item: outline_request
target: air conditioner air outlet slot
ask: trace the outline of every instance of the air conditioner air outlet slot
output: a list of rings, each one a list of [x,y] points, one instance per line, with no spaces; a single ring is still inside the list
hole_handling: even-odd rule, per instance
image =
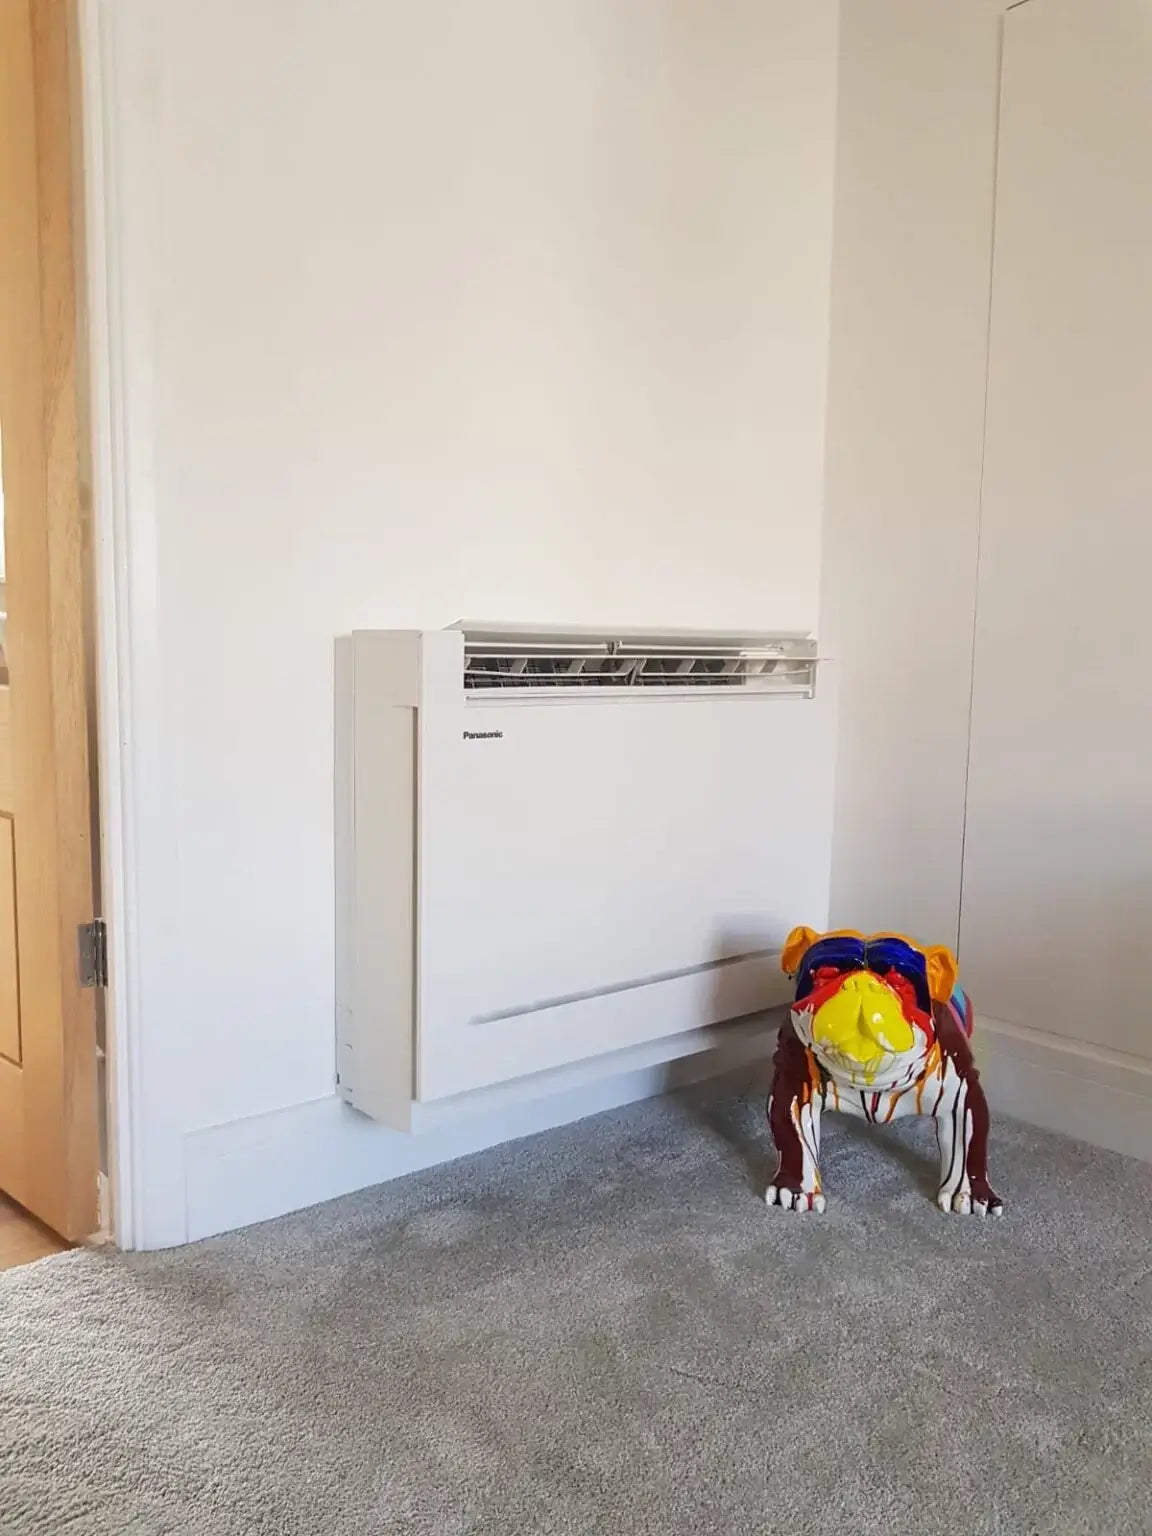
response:
[[[708,691],[725,690],[808,698],[814,694],[818,659],[813,638],[794,634],[739,635],[723,633],[643,634],[628,630],[600,631],[512,630],[460,625],[464,633],[463,687],[469,695],[601,690]]]

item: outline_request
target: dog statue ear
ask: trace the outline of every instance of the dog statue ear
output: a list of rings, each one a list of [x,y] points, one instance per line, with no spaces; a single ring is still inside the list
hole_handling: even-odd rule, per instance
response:
[[[934,1002],[947,1002],[952,995],[957,981],[958,969],[956,958],[950,949],[944,946],[935,946],[924,950],[926,963],[929,992]]]
[[[796,975],[805,954],[822,936],[808,926],[799,926],[792,930],[785,942],[780,955],[781,970],[787,975],[792,976]]]

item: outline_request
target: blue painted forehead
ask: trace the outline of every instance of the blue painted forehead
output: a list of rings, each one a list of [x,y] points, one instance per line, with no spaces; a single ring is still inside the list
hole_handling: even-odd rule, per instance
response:
[[[862,938],[850,935],[830,935],[816,941],[804,954],[797,977],[796,1000],[801,999],[812,990],[814,973],[818,968],[828,967],[843,971],[868,969],[882,975],[894,970],[914,983],[922,1006],[927,1006],[928,990],[926,959],[922,951],[905,940],[894,936],[881,935],[869,938]]]

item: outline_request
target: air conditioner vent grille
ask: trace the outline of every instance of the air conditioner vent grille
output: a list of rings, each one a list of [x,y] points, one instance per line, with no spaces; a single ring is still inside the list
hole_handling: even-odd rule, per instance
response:
[[[814,692],[817,661],[814,641],[808,636],[728,636],[654,637],[620,634],[498,633],[465,629],[464,686],[469,695],[601,690],[698,691],[732,690],[810,698]]]

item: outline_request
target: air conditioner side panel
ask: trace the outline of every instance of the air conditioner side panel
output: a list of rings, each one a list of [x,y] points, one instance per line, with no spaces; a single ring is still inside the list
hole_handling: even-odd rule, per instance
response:
[[[337,1049],[339,1093],[347,1102],[394,1129],[409,1130],[414,1086],[415,938],[416,733],[420,636],[414,632],[360,633],[338,643],[336,661],[336,739]]]

